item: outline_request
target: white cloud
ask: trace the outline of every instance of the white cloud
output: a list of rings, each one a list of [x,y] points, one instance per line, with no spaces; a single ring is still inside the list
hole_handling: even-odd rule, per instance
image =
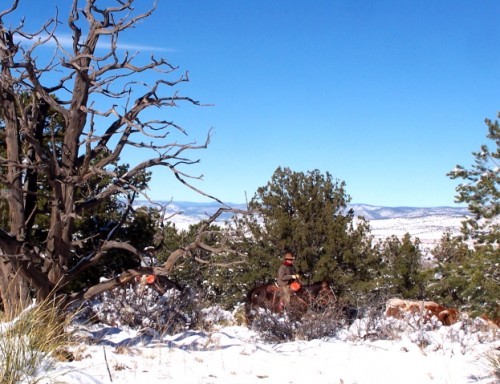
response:
[[[175,49],[163,47],[140,44],[122,42],[118,42],[117,49],[123,51],[127,51],[170,52],[175,52]],[[72,47],[73,41],[73,36],[65,34],[61,34],[56,36],[59,43],[63,48],[67,49]],[[46,36],[41,36],[35,40],[29,39],[22,37],[21,36],[19,40],[28,44],[33,43],[38,40],[42,41],[48,37]],[[110,41],[99,41],[96,49],[110,49]],[[41,46],[50,46],[52,47],[56,45],[56,41],[53,39],[49,39]]]

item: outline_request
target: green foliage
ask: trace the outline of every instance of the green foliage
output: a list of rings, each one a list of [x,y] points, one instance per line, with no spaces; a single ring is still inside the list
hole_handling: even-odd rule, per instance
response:
[[[471,250],[469,249],[468,245],[461,240],[461,238],[452,236],[451,232],[445,232],[442,237],[440,241],[436,246],[431,252],[431,253],[435,258],[438,263],[444,264],[449,263],[453,263],[458,264],[463,261],[470,257]]]
[[[500,251],[500,128],[498,121],[485,119],[488,130],[487,138],[493,141],[493,146],[482,145],[480,151],[473,152],[475,162],[469,170],[459,165],[447,175],[453,179],[462,179],[466,181],[456,188],[458,194],[456,198],[458,202],[467,204],[472,217],[464,221],[462,231],[465,238],[459,239],[443,238],[440,245],[435,251],[439,264],[436,270],[441,279],[431,286],[434,293],[440,295],[445,300],[450,300],[469,309],[474,314],[481,314],[486,313],[495,318],[499,318],[500,276],[499,269]],[[472,240],[470,249],[464,240]]]
[[[159,222],[158,212],[136,211],[128,211],[123,199],[124,194],[115,194],[95,205],[82,211],[72,224],[74,241],[80,246],[74,248],[69,268],[73,267],[82,259],[93,253],[107,239],[127,242],[139,249],[151,244]],[[44,248],[49,232],[50,218],[52,213],[51,196],[54,185],[46,173],[27,170],[26,179],[36,184],[36,194],[26,194],[26,210],[33,212],[28,223],[27,238],[31,247]],[[66,286],[66,290],[86,287],[91,283],[96,283],[101,276],[105,275],[109,276],[139,264],[138,259],[122,251],[110,250],[105,257]],[[61,161],[63,140],[65,131],[64,120],[60,114],[42,103],[41,108],[45,108],[44,119],[39,125],[39,130],[36,135],[46,158],[56,158]],[[96,173],[79,184],[75,190],[76,202],[89,201],[101,193],[113,183],[113,178],[109,175]],[[145,189],[151,177],[151,171],[141,171],[131,178],[131,187],[138,191]],[[0,225],[4,228],[9,228],[9,208],[6,200],[0,199]],[[119,178],[129,171],[129,164],[119,164],[119,158],[112,164],[112,174]],[[21,147],[25,157],[30,159],[32,148],[25,142]],[[103,153],[98,155],[90,161],[90,166],[95,165],[107,155]],[[5,134],[5,127],[0,116],[0,140]],[[27,104],[32,96],[25,94],[23,99]],[[6,151],[3,146],[0,150]]]
[[[334,179],[329,173],[323,174],[316,170],[303,173],[280,167],[274,173],[271,180],[266,186],[259,188],[250,203],[250,207],[259,214],[245,221],[252,235],[247,241],[249,256],[245,281],[254,283],[273,280],[285,249],[292,249],[296,255],[296,268],[304,274],[304,283],[322,280],[329,280],[333,282],[339,295],[346,295],[359,289],[369,290],[377,262],[377,255],[372,251],[368,225],[362,220],[355,225],[352,211],[347,210],[347,203],[351,200],[345,191],[345,183]]]
[[[188,256],[181,260],[169,277],[184,286],[188,286],[200,295],[203,300],[209,305],[218,304],[227,309],[231,309],[242,300],[246,291],[246,287],[241,278],[244,274],[245,268],[241,261],[241,256],[224,253],[213,254],[209,249],[198,248],[190,252]],[[182,230],[178,231],[174,226],[168,225],[167,230],[168,234],[165,238],[166,244],[165,249],[175,250],[186,246],[194,241],[199,232],[200,224],[190,226],[187,231]],[[216,246],[221,244],[221,240],[227,237],[226,230],[218,225],[211,225],[204,233],[202,240],[208,247]],[[159,256],[159,261],[163,263],[171,252],[162,252]]]
[[[170,254],[180,247],[187,245],[188,241],[187,236],[188,232],[183,230],[179,230],[172,222],[167,222],[162,224],[161,231],[161,235],[162,241],[157,254],[156,255],[159,264],[164,264]]]
[[[420,241],[418,238],[412,241],[410,234],[406,233],[401,240],[394,235],[386,239],[383,243],[379,244],[379,251],[381,260],[382,276],[380,280],[380,289],[391,295],[401,296],[404,298],[412,298],[424,299],[425,295],[424,288],[425,280],[421,263],[422,255],[420,248]]]
[[[156,234],[160,229],[161,218],[159,212],[156,208],[147,208],[143,207],[135,210],[135,212],[126,217],[128,218],[125,224],[117,230],[116,238],[122,241],[127,241],[134,245],[137,249],[141,250],[148,246],[150,246],[154,244]]]
[[[115,199],[109,199],[106,204],[102,204],[99,208],[87,211],[85,216],[75,222],[77,237],[82,239],[80,247],[72,259],[73,265],[77,264],[80,258],[95,251],[105,239],[110,237],[115,240],[127,242],[142,251],[146,246],[154,245],[154,240],[160,230],[160,217],[157,209],[144,207],[128,212],[125,204]],[[140,258],[123,250],[111,249],[101,259],[90,268],[81,273],[78,279],[74,280],[66,287],[67,292],[84,288],[97,283],[102,276],[110,277],[130,268],[137,268],[140,264]]]
[[[427,290],[428,294],[444,304],[461,307],[473,315],[487,314],[493,318],[500,318],[498,299],[500,295],[500,270],[499,266],[500,254],[500,249],[492,245],[477,246],[475,249],[471,249],[459,239],[444,236],[433,252],[435,254],[443,249],[447,249],[447,254],[456,256],[443,259],[439,259],[439,263],[429,274],[429,286]]]
[[[456,198],[457,202],[468,204],[468,208],[473,216],[470,220],[464,221],[463,231],[466,238],[471,238],[481,243],[500,244],[500,224],[499,220],[500,214],[500,127],[497,121],[485,120],[489,131],[487,138],[492,140],[496,146],[491,149],[486,145],[482,145],[480,152],[473,152],[475,161],[470,170],[459,165],[447,175],[453,179],[464,179],[465,183],[461,184],[456,188],[458,195]]]

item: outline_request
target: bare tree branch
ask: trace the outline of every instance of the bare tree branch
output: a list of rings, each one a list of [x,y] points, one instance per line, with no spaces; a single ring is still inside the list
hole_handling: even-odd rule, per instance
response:
[[[131,53],[120,49],[122,33],[136,26],[154,12],[156,4],[142,12],[136,12],[133,5],[143,5],[135,0],[110,0],[104,7],[95,0],[74,0],[68,6],[67,26],[71,34],[72,44],[68,48],[58,31],[61,26],[59,14],[42,24],[36,32],[27,32],[22,16],[18,26],[10,29],[5,26],[5,19],[14,15],[20,0],[12,0],[10,7],[0,12],[0,140],[5,144],[0,151],[0,184],[3,200],[8,201],[8,226],[0,228],[0,292],[3,303],[34,291],[43,296],[60,289],[89,268],[105,260],[107,254],[118,251],[138,260],[141,254],[134,244],[118,239],[116,234],[132,211],[131,204],[136,195],[148,198],[146,191],[150,171],[156,167],[168,169],[186,187],[225,206],[219,199],[195,187],[190,181],[203,178],[189,173],[188,167],[199,162],[191,153],[207,148],[211,137],[210,129],[201,143],[189,136],[187,131],[170,119],[169,110],[183,104],[203,106],[199,101],[181,93],[180,88],[189,81],[188,72],[179,73],[179,68],[165,59],[152,56],[144,63],[139,52]],[[93,211],[111,201],[126,201],[129,207],[102,233],[97,229],[82,233],[78,231],[79,222]],[[168,273],[182,256],[199,248],[212,253],[233,255],[234,251],[224,243],[210,246],[204,242],[203,233],[224,212],[230,212],[230,208],[223,208],[202,224],[199,235],[193,243],[172,253],[162,268],[163,273]],[[147,154],[138,161],[123,160],[128,149],[139,150]],[[14,291],[5,283],[14,276],[20,290]],[[54,47],[51,55],[38,55],[39,50]],[[122,278],[147,271],[140,269]],[[86,295],[99,291],[108,284],[96,288]],[[155,76],[149,84],[143,80]]]

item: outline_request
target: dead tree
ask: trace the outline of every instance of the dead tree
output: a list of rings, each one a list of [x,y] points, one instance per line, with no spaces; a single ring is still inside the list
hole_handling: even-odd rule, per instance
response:
[[[139,253],[131,244],[114,240],[111,232],[91,254],[79,254],[79,245],[83,241],[75,231],[75,220],[112,197],[119,195],[125,201],[131,202],[137,194],[147,197],[137,179],[154,167],[167,167],[180,182],[204,195],[188,181],[195,177],[182,169],[198,161],[189,158],[190,151],[207,148],[210,132],[202,144],[188,140],[186,131],[165,116],[170,108],[182,103],[201,105],[198,101],[179,93],[178,87],[189,80],[186,72],[178,75],[178,69],[162,58],[151,57],[146,64],[136,64],[139,56],[120,49],[120,35],[151,15],[155,8],[136,15],[132,6],[135,0],[116,0],[114,5],[102,9],[96,0],[73,0],[67,21],[73,42],[68,47],[59,36],[60,23],[57,17],[46,22],[36,32],[28,32],[22,19],[12,28],[6,20],[14,21],[19,0],[12,0],[11,7],[0,12],[0,143],[0,198],[8,202],[8,226],[0,228],[0,292],[4,311],[12,314],[27,301],[33,290],[40,297],[45,297],[78,277],[78,273],[99,261],[111,248],[134,254]],[[118,172],[116,165],[128,147],[149,153],[148,159],[132,164],[123,172]],[[48,217],[43,241],[35,242],[32,235],[40,216]],[[89,185],[96,180],[108,180],[107,186],[94,195]],[[146,73],[155,73],[157,81],[148,85],[141,81]],[[42,61],[48,49],[54,50],[50,58]],[[154,110],[158,118],[152,119],[149,110]],[[131,275],[148,271],[129,271]]]

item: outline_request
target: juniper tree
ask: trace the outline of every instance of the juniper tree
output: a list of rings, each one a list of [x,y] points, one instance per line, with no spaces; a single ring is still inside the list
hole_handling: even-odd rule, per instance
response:
[[[265,186],[259,188],[250,203],[251,210],[259,213],[249,225],[253,234],[248,240],[250,244],[248,278],[262,281],[273,279],[285,249],[290,248],[296,255],[296,266],[304,275],[303,279],[304,283],[322,280],[331,280],[335,286],[338,294],[353,295],[369,288],[376,267],[377,257],[373,251],[367,223],[361,219],[355,222],[353,211],[347,208],[350,198],[345,191],[345,182],[334,179],[330,173],[323,174],[318,170],[302,173],[279,167]]]
[[[230,309],[241,300],[244,295],[246,288],[241,278],[244,271],[246,262],[236,254],[231,255],[214,253],[214,248],[220,247],[221,243],[230,239],[240,237],[229,233],[233,229],[217,225],[210,225],[205,232],[204,239],[205,246],[193,250],[186,254],[182,261],[172,273],[171,278],[187,286],[200,296],[207,304],[218,304]],[[195,224],[184,230],[177,231],[175,237],[177,243],[169,245],[176,249],[181,249],[193,242],[198,235],[200,224]],[[224,247],[235,249],[235,243],[227,243]],[[160,261],[164,256],[160,255]]]
[[[422,253],[420,249],[420,241],[417,237],[414,241],[408,232],[400,239],[394,235],[388,238],[383,242],[379,244],[380,265],[383,275],[379,282],[379,289],[381,289],[387,294],[400,296],[411,299],[425,299],[425,284],[422,265]]]

